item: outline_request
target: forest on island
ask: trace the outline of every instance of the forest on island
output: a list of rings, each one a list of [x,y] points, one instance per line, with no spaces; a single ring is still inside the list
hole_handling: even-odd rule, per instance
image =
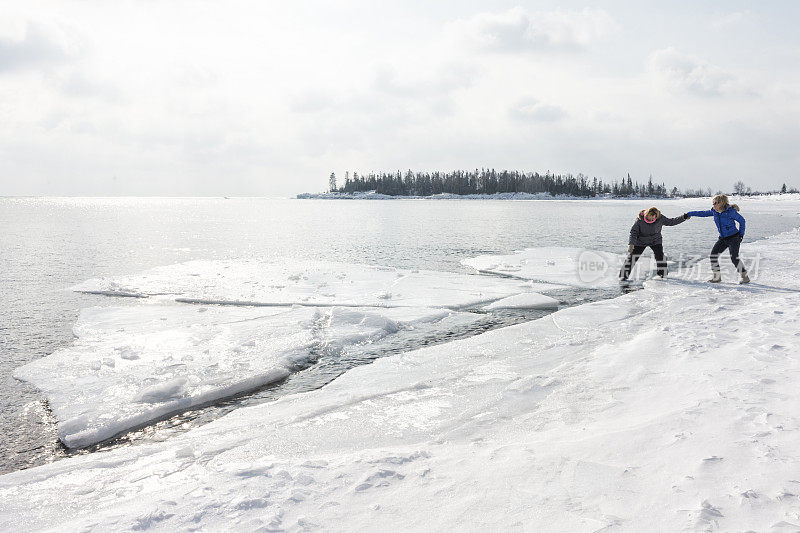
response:
[[[329,179],[329,192],[352,193],[372,191],[391,196],[414,196],[423,197],[446,193],[460,195],[488,195],[500,193],[548,193],[554,196],[562,195],[578,197],[612,196],[617,197],[704,197],[723,192],[709,187],[681,190],[676,187],[668,189],[664,183],[654,183],[651,175],[644,184],[632,179],[630,174],[617,180],[605,180],[583,175],[526,172],[515,170],[476,169],[471,171],[461,170],[446,172],[414,172],[409,170],[404,173],[400,171],[362,174],[345,172],[344,183],[339,186],[335,172],[331,173]],[[734,194],[765,194],[751,190],[740,180],[734,184]],[[780,192],[787,192],[787,187],[784,183]],[[788,192],[798,192],[792,187]]]
[[[335,173],[330,174],[329,187],[330,192],[350,193],[370,191],[393,196],[428,196],[445,193],[461,195],[507,193],[549,193],[553,195],[564,195],[589,197],[607,194],[618,196],[639,196],[662,197],[678,190],[668,191],[664,183],[654,183],[651,176],[645,184],[631,179],[630,174],[618,181],[607,181],[582,175],[544,173],[486,169],[470,171],[460,170],[448,172],[402,172],[358,174],[346,172],[343,185],[337,187],[337,179]]]

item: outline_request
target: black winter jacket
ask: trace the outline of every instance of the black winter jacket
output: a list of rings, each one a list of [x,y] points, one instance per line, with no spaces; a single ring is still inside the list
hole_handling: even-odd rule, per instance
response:
[[[644,211],[642,211],[633,225],[630,231],[629,245],[644,246],[662,244],[662,239],[661,230],[663,226],[673,226],[681,223],[686,220],[683,215],[673,218],[664,217],[660,212],[655,222],[649,223],[644,220]]]

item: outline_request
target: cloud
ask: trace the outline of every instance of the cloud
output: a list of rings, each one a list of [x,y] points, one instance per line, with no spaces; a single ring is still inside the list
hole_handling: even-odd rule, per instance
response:
[[[651,53],[647,61],[649,70],[664,81],[670,88],[676,91],[687,92],[699,96],[709,97],[722,95],[726,93],[736,92],[740,89],[734,75],[720,68],[687,54],[681,53],[673,47],[669,47]]]
[[[449,93],[457,89],[469,87],[472,83],[475,73],[473,69],[461,64],[441,64],[428,75],[419,75],[419,73],[399,74],[395,68],[385,65],[377,69],[373,87],[378,92],[399,97],[408,97],[415,98],[423,96],[435,96]]]
[[[111,84],[91,79],[82,73],[77,71],[73,71],[62,80],[56,83],[63,95],[68,96],[82,98],[88,98],[96,100],[102,100],[111,103],[121,103],[124,99],[122,93],[118,88]]]
[[[711,26],[718,30],[722,30],[735,27],[744,22],[747,18],[746,14],[742,12],[734,12],[716,16],[711,19]]]
[[[316,113],[330,109],[335,105],[335,100],[327,93],[319,91],[309,91],[298,94],[292,95],[289,103],[289,107],[292,112],[303,114],[308,113]]]
[[[316,138],[325,121],[329,121],[340,132],[336,135],[341,139],[350,137],[342,133],[341,117],[346,115],[348,124],[356,124],[373,134],[372,128],[379,123],[391,123],[394,129],[434,117],[452,115],[455,109],[453,98],[455,92],[472,86],[475,75],[475,70],[457,62],[435,62],[428,66],[416,64],[411,67],[405,65],[381,64],[373,69],[371,82],[355,87],[330,89],[324,92],[318,89],[299,91],[287,98],[287,109],[300,117],[307,116],[315,121],[315,134],[310,137]],[[399,71],[398,66],[408,67]],[[381,126],[378,131],[386,128]]]
[[[48,64],[63,62],[68,56],[64,47],[49,36],[41,26],[33,24],[27,24],[25,35],[21,40],[16,40],[0,37],[0,72],[33,68]]]
[[[566,112],[560,106],[550,105],[540,102],[536,99],[528,98],[520,101],[509,109],[509,115],[515,119],[526,122],[552,122],[557,121],[566,116]]]
[[[561,11],[528,13],[519,6],[502,13],[481,13],[467,19],[461,19],[449,24],[445,30],[456,40],[481,50],[506,52],[547,51],[553,50],[570,51],[580,50],[604,38],[614,31],[616,24],[608,13],[600,9],[585,8],[581,11]]]
[[[603,9],[529,7],[544,3],[506,4],[442,4],[410,2],[376,8],[372,3],[279,7],[258,4],[220,7],[205,3],[188,17],[183,3],[164,3],[155,18],[129,4],[71,1],[47,4],[46,16],[37,2],[19,2],[0,19],[0,187],[16,194],[145,193],[285,194],[323,187],[331,170],[403,168],[453,168],[488,165],[613,176],[629,170],[645,177],[650,172],[682,187],[681,179],[726,180],[734,173],[750,184],[789,174],[800,158],[789,146],[797,143],[800,109],[797,40],[788,27],[772,24],[774,10],[754,8],[723,21],[730,9],[686,19],[683,8],[633,9],[604,3]],[[727,29],[716,31],[711,23],[714,14]],[[104,183],[112,174],[121,177],[117,185]],[[729,40],[742,29],[747,39]],[[653,17],[666,22],[653,30]],[[47,184],[56,175],[61,188]]]

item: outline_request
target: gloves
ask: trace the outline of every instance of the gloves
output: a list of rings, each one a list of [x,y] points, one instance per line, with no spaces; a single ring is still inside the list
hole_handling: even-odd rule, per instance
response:
[[[629,245],[628,248],[628,253],[632,253],[634,249],[634,245]]]
[[[739,235],[739,238],[740,242],[743,240],[744,236],[744,234],[740,232],[738,235]]]
[[[683,219],[686,220],[690,219],[691,217],[691,216],[687,214],[689,213],[684,213],[683,215]]]

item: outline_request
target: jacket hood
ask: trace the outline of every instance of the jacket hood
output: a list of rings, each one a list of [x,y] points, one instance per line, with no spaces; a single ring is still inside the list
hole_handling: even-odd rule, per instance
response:
[[[642,210],[639,214],[638,219],[644,221],[647,223],[653,223],[651,222],[646,221],[644,215],[647,210]],[[659,219],[661,215],[660,210],[656,209],[656,217],[654,221],[652,222],[654,222]]]

